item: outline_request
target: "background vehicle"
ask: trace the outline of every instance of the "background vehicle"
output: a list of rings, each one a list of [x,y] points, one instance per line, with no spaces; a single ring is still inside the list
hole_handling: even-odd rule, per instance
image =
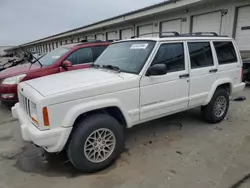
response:
[[[28,64],[21,65],[9,68],[0,72],[0,101],[9,102],[15,102],[18,100],[17,93],[17,84],[22,81],[28,80],[44,76],[61,72],[85,68],[89,67],[106,48],[110,44],[107,42],[96,41],[98,42],[91,42],[72,44],[62,46],[48,53],[39,59],[39,61],[33,60],[33,62]]]
[[[32,57],[25,57],[21,59],[17,60],[18,59],[13,59],[9,60],[5,63],[3,64],[2,62],[0,65],[0,71],[4,70],[8,68],[15,67],[13,66],[21,65],[25,63],[31,63],[31,64],[38,60],[46,54],[37,54],[33,56],[35,57],[34,58]]]
[[[181,36],[175,32],[173,36],[158,38],[138,38],[112,43],[101,55],[94,64],[93,68],[44,77],[45,78],[27,81],[19,84],[19,95],[20,101],[12,109],[13,117],[18,118],[21,124],[23,140],[31,141],[50,152],[59,152],[66,149],[70,161],[76,168],[85,172],[93,172],[103,169],[114,162],[123,150],[124,144],[124,128],[130,128],[135,125],[192,108],[201,107],[201,113],[204,120],[210,123],[217,123],[223,120],[228,112],[229,104],[229,96],[234,94],[244,89],[245,85],[242,81],[242,60],[235,42],[232,38],[218,36],[214,34],[192,34]]]

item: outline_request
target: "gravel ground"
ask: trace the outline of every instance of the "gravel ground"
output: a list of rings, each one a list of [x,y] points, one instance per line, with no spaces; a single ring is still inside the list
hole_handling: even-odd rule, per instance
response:
[[[98,173],[92,174],[83,174],[75,170],[69,162],[63,153],[58,154],[48,155],[41,149],[34,146],[32,144],[23,142],[21,138],[19,123],[11,118],[10,108],[0,104],[0,188],[42,188],[46,187],[51,188],[67,188],[74,187],[95,188],[99,187],[106,188],[136,188],[140,187],[157,188],[178,188],[182,187],[189,188],[245,188],[250,187],[250,180],[248,176],[250,172],[250,85],[240,95],[247,97],[247,101],[232,101],[229,113],[226,119],[221,123],[216,125],[212,125],[202,122],[200,119],[199,109],[195,109],[146,123],[135,127],[127,131],[127,136],[126,149],[118,161],[109,168]]]

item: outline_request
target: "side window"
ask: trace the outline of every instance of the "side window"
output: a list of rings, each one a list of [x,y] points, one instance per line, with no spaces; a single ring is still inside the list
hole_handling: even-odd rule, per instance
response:
[[[234,46],[232,42],[214,42],[215,49],[217,54],[218,61],[220,65],[225,64],[231,63],[235,63],[237,62],[237,58]]]
[[[190,56],[191,64],[191,68],[194,69],[199,68],[212,66],[214,65],[212,53],[211,49],[210,44],[209,42],[189,42],[188,45]]]
[[[71,63],[72,61],[72,65],[82,64],[86,63],[90,63],[93,62],[92,52],[90,48],[82,48],[80,49],[79,49],[70,54],[67,58]]]
[[[93,61],[95,61],[102,53],[107,47],[108,46],[94,46],[92,47],[93,57]]]
[[[184,50],[183,44],[184,43],[172,43],[168,44],[162,44],[159,49],[152,64],[152,65],[157,64],[166,64],[168,71],[169,72],[173,72],[178,71],[185,70]]]

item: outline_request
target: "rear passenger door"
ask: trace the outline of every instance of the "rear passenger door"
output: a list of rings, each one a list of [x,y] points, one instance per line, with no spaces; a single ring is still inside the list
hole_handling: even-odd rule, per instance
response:
[[[162,43],[159,48],[153,61],[150,66],[157,64],[165,64],[168,71],[166,75],[162,75],[150,76],[144,75],[141,80],[140,89],[140,119],[143,121],[152,119],[173,113],[180,111],[188,107],[189,78],[188,69],[187,58],[183,42],[175,42],[171,43]]]
[[[206,100],[212,87],[212,86],[216,79],[217,75],[217,70],[218,72],[217,66],[213,57],[213,54],[211,46],[212,43],[209,41],[203,41],[197,42],[199,41],[195,42],[187,42],[188,50],[189,50],[190,64],[190,81],[189,102],[189,107],[194,107],[202,105]]]

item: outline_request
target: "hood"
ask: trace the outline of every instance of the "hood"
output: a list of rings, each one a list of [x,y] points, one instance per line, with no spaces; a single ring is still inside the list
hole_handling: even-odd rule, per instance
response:
[[[39,92],[41,95],[46,96],[60,93],[65,92],[72,90],[76,90],[80,88],[88,88],[94,86],[102,85],[102,86],[107,83],[116,82],[125,78],[123,77],[129,77],[133,76],[132,74],[124,73],[118,73],[114,71],[112,71],[101,69],[87,68],[89,69],[84,69],[73,71],[66,72],[52,75],[43,77],[36,79],[30,80],[25,82]]]
[[[39,69],[41,68],[40,65],[36,64],[32,64],[32,66],[30,66],[31,64],[29,63],[27,64],[19,65],[12,67],[6,69],[2,71],[0,71],[0,78],[5,78],[21,74],[24,74],[31,70]]]

